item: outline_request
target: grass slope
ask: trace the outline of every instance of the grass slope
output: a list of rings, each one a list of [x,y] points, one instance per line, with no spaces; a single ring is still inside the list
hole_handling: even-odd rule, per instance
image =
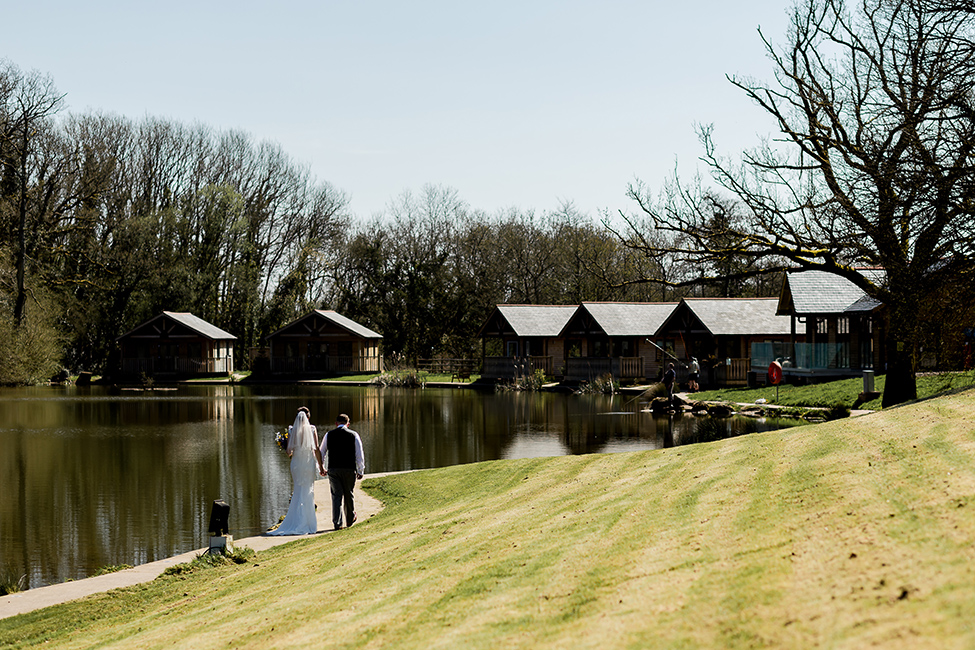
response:
[[[758,388],[726,388],[704,391],[692,394],[693,399],[751,403],[762,397],[771,403],[785,406],[828,407],[839,404],[851,407],[856,404],[863,387],[863,378],[852,378],[816,384],[804,385],[785,384],[778,386],[765,386]],[[975,371],[923,374],[917,376],[917,391],[919,399],[925,399],[948,392],[968,389],[975,385]],[[859,408],[870,410],[882,409],[882,397],[872,400],[859,404]],[[875,378],[875,389],[879,392],[884,391],[886,376],[880,375]]]
[[[163,577],[151,583],[0,621],[0,644],[5,647],[112,648],[434,648],[861,647],[916,648],[975,647],[975,392],[970,391],[856,418],[703,444],[646,452],[490,462],[372,479],[367,486],[388,505],[382,514],[350,530],[265,551],[252,563]]]

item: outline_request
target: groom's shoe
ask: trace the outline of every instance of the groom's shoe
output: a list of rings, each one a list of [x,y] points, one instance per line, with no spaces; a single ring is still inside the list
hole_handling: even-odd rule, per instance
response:
[[[354,513],[351,521],[348,525],[350,526],[354,524],[357,520],[357,515]]]

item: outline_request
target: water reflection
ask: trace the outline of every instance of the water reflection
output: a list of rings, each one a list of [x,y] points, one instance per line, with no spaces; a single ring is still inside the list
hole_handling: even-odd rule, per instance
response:
[[[0,559],[0,572],[28,576],[29,587],[84,577],[103,566],[153,561],[205,545],[210,503],[219,497],[231,504],[230,532],[238,538],[260,533],[286,511],[291,488],[287,456],[274,445],[272,433],[290,423],[298,406],[307,405],[320,429],[327,429],[337,413],[348,413],[362,436],[369,473],[444,466],[495,459],[639,450],[714,440],[753,431],[779,428],[783,424],[735,418],[655,417],[647,413],[622,410],[620,397],[513,393],[484,393],[466,390],[406,390],[310,386],[185,386],[177,390],[127,391],[113,396],[98,388],[37,388],[0,390]]]

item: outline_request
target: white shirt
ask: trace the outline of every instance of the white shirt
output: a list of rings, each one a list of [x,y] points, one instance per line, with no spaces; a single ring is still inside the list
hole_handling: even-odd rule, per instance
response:
[[[351,429],[346,425],[340,425],[335,428],[344,428],[348,431],[353,434],[354,442],[356,471],[358,475],[365,475],[364,466],[364,456],[362,443],[359,434],[355,431]],[[324,464],[327,469],[327,463],[324,462],[327,455],[327,444],[328,432],[326,432],[323,437],[321,442],[320,449]]]

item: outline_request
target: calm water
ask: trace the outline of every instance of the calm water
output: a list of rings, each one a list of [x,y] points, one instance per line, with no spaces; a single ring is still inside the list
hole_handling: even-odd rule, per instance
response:
[[[146,563],[205,546],[211,502],[221,497],[231,505],[230,531],[237,539],[259,534],[286,512],[291,488],[288,457],[273,442],[274,433],[292,422],[297,408],[306,404],[323,432],[340,412],[349,413],[364,442],[367,473],[438,467],[495,459],[641,450],[716,439],[795,424],[737,418],[657,417],[638,411],[628,397],[484,392],[446,389],[415,390],[316,386],[191,386],[175,390],[127,391],[112,396],[99,387],[0,389],[0,574],[28,577],[29,587],[82,578],[107,565]]]

